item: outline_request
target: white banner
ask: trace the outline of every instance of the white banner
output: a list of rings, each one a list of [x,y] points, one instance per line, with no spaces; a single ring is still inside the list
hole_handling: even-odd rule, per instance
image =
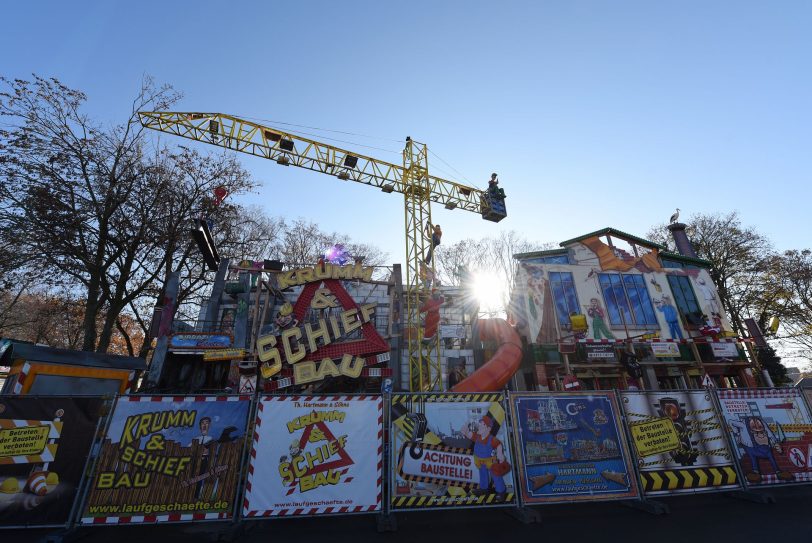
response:
[[[380,510],[382,497],[382,400],[380,396],[364,395],[360,396],[269,396],[262,399],[258,406],[255,431],[242,514],[247,517],[260,517],[371,512]]]
[[[714,356],[717,358],[728,358],[739,359],[739,353],[735,343],[719,342],[712,342],[710,343]]]
[[[680,353],[678,344],[670,342],[654,342],[650,344],[653,353],[655,357],[680,357]]]
[[[441,338],[451,338],[466,339],[466,331],[465,326],[459,325],[440,325],[440,332]]]

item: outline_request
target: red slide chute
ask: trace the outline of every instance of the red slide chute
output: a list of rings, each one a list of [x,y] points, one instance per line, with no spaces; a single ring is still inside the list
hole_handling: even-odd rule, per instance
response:
[[[507,383],[520,366],[522,357],[522,350],[521,341],[515,330],[503,319],[483,319],[479,321],[480,339],[495,339],[500,345],[491,359],[465,379],[460,382],[451,389],[452,392],[494,392],[502,390]]]

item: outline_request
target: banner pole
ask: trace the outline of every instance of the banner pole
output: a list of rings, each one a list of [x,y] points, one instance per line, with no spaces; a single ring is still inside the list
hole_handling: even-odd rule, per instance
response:
[[[507,407],[506,412],[505,424],[506,434],[510,441],[511,455],[514,467],[512,471],[514,482],[514,493],[516,497],[516,506],[505,510],[506,513],[524,524],[540,524],[543,520],[540,510],[526,505],[523,498],[524,479],[516,473],[516,466],[519,465],[518,459],[521,452],[518,434],[518,421],[514,420],[513,405],[510,389],[504,392],[504,400]]]
[[[230,525],[224,531],[228,536],[228,540],[232,540],[242,534],[246,528],[242,514],[242,505],[244,497],[245,487],[247,481],[246,468],[247,457],[250,452],[248,448],[248,442],[253,443],[253,429],[255,421],[256,406],[258,402],[256,395],[243,395],[241,394],[237,396],[248,396],[250,404],[243,439],[243,443],[240,456],[240,466],[238,472],[238,488],[235,494],[235,501],[232,507],[232,519]]]
[[[396,517],[391,511],[391,506],[390,502],[392,489],[392,480],[394,476],[391,471],[391,467],[393,464],[391,457],[392,451],[390,444],[392,438],[391,411],[391,393],[385,391],[382,395],[383,404],[382,409],[384,415],[383,426],[383,447],[382,486],[381,490],[382,496],[382,509],[377,518],[377,531],[380,533],[397,531],[397,522]]]
[[[620,422],[629,445],[629,452],[630,458],[633,462],[632,471],[638,482],[639,494],[638,500],[622,500],[621,503],[625,506],[647,512],[653,515],[662,515],[671,513],[668,505],[660,501],[648,499],[645,495],[642,476],[633,439],[629,425],[625,407],[622,401],[622,396],[619,389],[614,389],[614,393],[619,408],[618,410],[621,418]],[[639,394],[648,399],[647,391],[628,391],[625,393],[634,394]]]
[[[102,419],[104,419],[103,429],[101,434],[95,439],[86,463],[82,479],[82,492],[80,502],[76,504],[74,523],[81,526],[81,516],[84,510],[85,503],[88,498],[89,493],[92,482],[92,476],[95,472],[104,439],[107,433],[112,420],[112,415],[118,402],[120,395],[115,395],[109,403],[109,409],[104,417],[100,417],[96,427],[102,424]]]

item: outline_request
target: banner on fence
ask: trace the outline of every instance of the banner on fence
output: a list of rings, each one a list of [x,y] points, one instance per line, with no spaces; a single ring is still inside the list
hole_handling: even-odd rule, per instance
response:
[[[728,446],[724,426],[714,404],[711,392],[704,390],[686,391],[653,391],[639,392],[629,391],[621,393],[621,402],[626,414],[631,437],[631,448],[637,458],[644,494],[652,495],[684,493],[739,488],[740,484],[734,464],[733,456]]]
[[[84,468],[93,440],[103,399],[95,398],[0,396],[0,526],[56,526],[68,523]]]
[[[239,480],[241,459],[250,403],[249,396],[125,396],[118,399],[102,444],[80,523],[85,524],[110,524],[219,520],[232,518]]]
[[[592,391],[577,393],[532,393],[511,395],[511,402],[517,451],[519,451],[521,487],[525,503],[561,502],[631,498],[638,495],[637,484],[620,419],[619,410],[614,392]]]
[[[392,505],[393,509],[413,509],[451,507],[467,507],[516,504],[511,453],[509,443],[510,436],[505,423],[504,395],[497,393],[479,394],[394,394],[391,401]]]
[[[382,396],[361,395],[357,396],[270,396],[262,398],[258,405],[243,511],[244,517],[267,517],[370,512],[381,510],[382,500],[383,418]]]
[[[737,458],[747,485],[751,486],[808,482],[812,481],[812,420],[799,390],[792,388],[777,389],[720,389],[716,391],[726,424],[736,448]]]

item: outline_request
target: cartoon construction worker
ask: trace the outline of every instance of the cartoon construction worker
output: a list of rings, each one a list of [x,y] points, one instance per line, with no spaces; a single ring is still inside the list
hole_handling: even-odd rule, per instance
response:
[[[591,298],[589,306],[586,306],[588,316],[592,318],[592,327],[594,339],[599,339],[603,336],[607,339],[614,339],[615,337],[607,327],[604,320],[604,311],[597,298]]]
[[[745,416],[738,420],[729,421],[737,442],[748,456],[751,464],[751,470],[744,475],[750,483],[758,483],[763,479],[759,461],[764,458],[770,463],[777,478],[782,481],[794,481],[792,473],[780,470],[773,452],[781,453],[783,449],[781,443],[762,418],[757,416]]]
[[[495,469],[497,464],[505,465],[505,457],[502,443],[491,433],[495,422],[489,415],[485,415],[474,425],[466,425],[460,430],[463,435],[474,442],[473,453],[476,467],[479,471],[479,488],[472,491],[474,495],[480,496],[488,493],[491,482],[496,493],[496,501],[504,501],[507,494],[503,474],[496,475]]]
[[[293,313],[293,307],[289,302],[282,305],[276,317],[275,321],[280,331],[296,326],[298,322]]]

